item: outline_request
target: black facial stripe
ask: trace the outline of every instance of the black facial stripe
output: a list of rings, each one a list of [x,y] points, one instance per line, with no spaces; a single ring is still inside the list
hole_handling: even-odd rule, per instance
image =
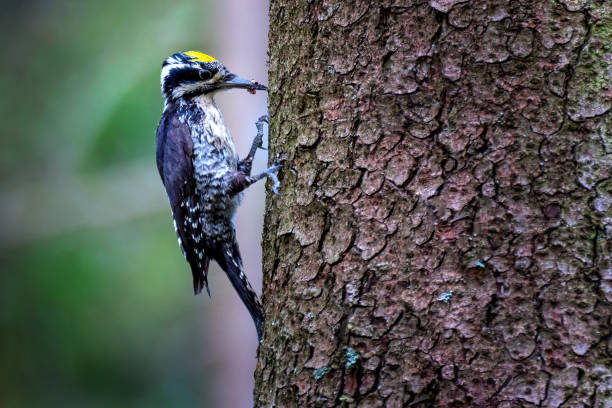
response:
[[[178,67],[170,70],[164,81],[164,90],[167,94],[171,94],[172,90],[181,85],[181,84],[197,82],[200,81],[200,78],[198,69],[190,67],[184,67],[178,68]]]
[[[176,54],[166,60],[162,66],[167,66],[170,64],[176,64],[176,59],[185,60],[183,64],[175,67],[171,65],[167,75],[163,79],[163,93],[168,96],[172,95],[174,89],[184,84],[201,83],[208,80],[216,75],[220,70],[223,74],[227,72],[223,65],[216,61],[212,62],[197,62],[191,61],[186,57],[181,54]],[[212,91],[216,88],[214,84],[206,85],[202,83],[202,86],[190,93],[183,96],[190,96],[207,93]]]

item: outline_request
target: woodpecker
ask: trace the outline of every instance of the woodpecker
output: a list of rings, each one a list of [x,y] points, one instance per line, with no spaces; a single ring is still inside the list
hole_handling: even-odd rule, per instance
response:
[[[164,100],[164,109],[156,134],[156,159],[157,167],[169,199],[175,229],[182,252],[191,269],[195,295],[199,294],[205,287],[210,296],[207,277],[210,260],[216,261],[225,272],[253,319],[260,340],[264,316],[261,302],[251,286],[244,272],[232,219],[241,200],[242,191],[255,182],[266,177],[271,178],[274,183],[273,189],[276,194],[279,183],[276,174],[282,164],[278,161],[261,173],[251,177],[252,163],[256,150],[262,147],[263,126],[267,121],[267,116],[263,116],[256,122],[257,132],[248,155],[239,161],[233,141],[214,98],[217,92],[241,87],[252,93],[258,90],[267,90],[266,86],[237,77],[215,58],[196,51],[174,53],[163,62],[161,72],[161,89]]]

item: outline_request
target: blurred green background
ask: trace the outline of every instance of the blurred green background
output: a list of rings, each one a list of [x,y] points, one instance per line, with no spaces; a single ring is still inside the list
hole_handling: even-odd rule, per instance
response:
[[[248,384],[256,346],[253,327],[237,299],[230,299],[249,335],[239,336],[237,347],[248,348],[247,368],[238,363],[238,370],[247,371],[247,384],[229,391],[246,394],[238,403],[222,400],[215,384],[231,380],[215,378],[232,370],[224,368],[227,351],[214,347],[223,340],[211,338],[211,304],[232,291],[213,277],[213,299],[192,296],[190,272],[181,255],[171,223],[169,208],[154,162],[154,133],[163,107],[159,89],[159,71],[163,58],[179,50],[218,50],[225,45],[212,43],[223,37],[223,20],[210,2],[194,0],[104,1],[41,0],[26,2],[4,2],[0,28],[5,41],[0,70],[2,133],[0,153],[0,265],[0,407],[163,407],[248,406],[252,384]],[[255,208],[261,212],[263,197],[260,191]],[[267,8],[261,1],[257,12],[265,15]],[[242,73],[250,79],[249,66],[242,66]],[[248,262],[257,263],[256,252]],[[250,274],[260,272],[256,264]]]

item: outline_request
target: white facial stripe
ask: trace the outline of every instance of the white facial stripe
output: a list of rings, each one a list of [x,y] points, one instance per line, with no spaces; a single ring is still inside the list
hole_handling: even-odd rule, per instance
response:
[[[178,98],[185,94],[189,93],[194,92],[202,87],[202,83],[194,82],[190,82],[192,83],[184,83],[177,87],[173,89],[172,93],[174,98]]]
[[[221,72],[220,71],[216,71],[218,72],[213,76],[209,82],[213,83],[221,80],[223,76]]]
[[[176,69],[182,69],[187,67],[188,65],[187,64],[179,63],[173,64],[175,63],[170,63],[162,68],[161,73],[161,83],[163,87],[164,78],[166,78],[169,74],[171,70]]]
[[[198,93],[198,91],[203,91],[203,84],[212,84],[223,81],[224,73],[222,70],[216,72],[214,76],[207,81],[187,82],[183,83],[173,88],[171,98],[177,99],[186,94],[193,93]],[[173,58],[169,58],[166,65],[162,67],[160,79],[162,90],[162,95],[164,92],[164,85],[166,80],[170,75],[173,70],[193,69],[194,68],[192,64],[177,61]]]

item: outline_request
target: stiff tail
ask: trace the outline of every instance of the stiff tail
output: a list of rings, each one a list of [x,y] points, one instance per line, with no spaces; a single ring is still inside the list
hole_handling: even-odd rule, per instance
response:
[[[263,307],[257,295],[251,286],[246,276],[243,271],[242,262],[237,243],[235,241],[232,243],[222,244],[219,253],[219,258],[216,260],[227,275],[236,291],[251,315],[256,327],[259,340],[261,341],[263,321]]]
[[[205,288],[210,298],[210,291],[208,285],[207,276],[209,265],[210,258],[204,257],[200,263],[190,263],[192,271],[193,280],[194,294],[197,295]]]

